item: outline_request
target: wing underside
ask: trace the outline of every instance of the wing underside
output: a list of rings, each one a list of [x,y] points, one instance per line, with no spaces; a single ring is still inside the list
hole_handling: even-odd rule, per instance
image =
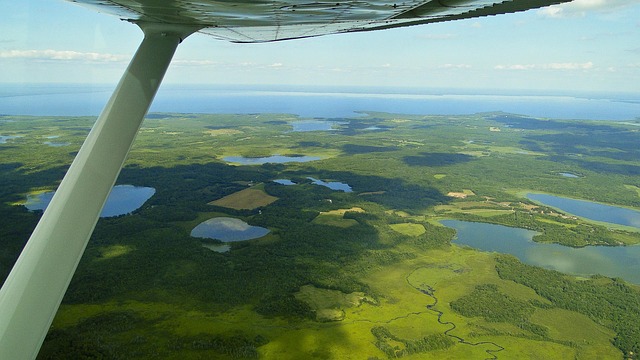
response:
[[[265,42],[310,37],[338,33],[368,31],[511,13],[563,3],[570,0],[408,0],[404,1],[386,0],[309,1],[291,0],[243,0],[239,1],[211,0],[177,0],[169,1],[147,0],[72,0],[73,2],[92,7],[98,11],[113,14],[124,20],[135,22],[148,22],[194,26],[200,28],[200,32],[217,38],[234,42]]]

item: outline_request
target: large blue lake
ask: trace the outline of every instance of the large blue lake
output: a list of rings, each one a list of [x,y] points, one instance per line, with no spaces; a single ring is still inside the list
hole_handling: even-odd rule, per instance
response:
[[[151,108],[151,112],[217,113],[284,113],[295,114],[305,117],[344,117],[355,116],[357,111],[375,111],[414,114],[469,114],[481,112],[502,111],[539,117],[574,119],[630,120],[640,117],[640,94],[564,94],[550,95],[543,93],[518,94],[501,91],[464,91],[453,89],[380,88],[346,87],[334,88],[320,87],[262,86],[188,86],[162,85]],[[59,115],[63,116],[86,115],[96,116],[103,109],[115,85],[77,85],[55,84],[42,85],[2,84],[0,88],[0,113],[11,115]]]
[[[526,196],[527,198],[558,209],[571,214],[589,219],[616,224],[640,228],[640,211],[582,200],[574,199],[546,194],[536,193],[528,193]]]
[[[141,187],[129,185],[117,185],[112,189],[101,213],[100,217],[110,217],[128,214],[139,208],[150,198],[155,194],[155,189],[150,187]],[[45,210],[56,192],[52,191],[33,195],[28,195],[25,207],[30,210]]]
[[[525,263],[576,275],[588,275],[599,274],[611,277],[619,277],[633,283],[640,284],[640,246],[615,247],[597,246],[589,246],[581,248],[573,248],[555,244],[535,243],[532,239],[536,232],[528,230],[491,224],[461,221],[457,220],[444,220],[440,223],[457,231],[457,237],[453,242],[460,245],[465,245],[488,252],[496,252],[514,255]]]

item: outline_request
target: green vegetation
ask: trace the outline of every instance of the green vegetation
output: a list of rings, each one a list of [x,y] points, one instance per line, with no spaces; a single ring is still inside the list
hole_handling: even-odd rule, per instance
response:
[[[495,284],[477,285],[473,292],[452,302],[450,306],[454,310],[467,317],[481,316],[486,320],[490,322],[506,322],[545,338],[547,334],[547,328],[533,324],[528,320],[535,310],[534,306],[527,302],[513,298],[500,292]]]
[[[410,223],[399,223],[397,224],[390,224],[390,227],[394,230],[402,234],[410,236],[419,236],[427,232],[422,224]]]
[[[595,321],[611,328],[615,331],[614,345],[630,358],[637,358],[640,348],[640,295],[640,291],[635,287],[629,286],[619,279],[609,279],[597,277],[589,280],[580,280],[572,279],[558,272],[546,270],[523,264],[511,257],[502,255],[497,258],[497,271],[502,279],[511,280],[529,287],[548,300],[557,307],[587,315]]]
[[[265,358],[270,359],[385,358],[548,358],[605,359],[638,358],[640,333],[640,292],[638,286],[600,276],[582,279],[522,264],[511,257],[483,253],[450,245],[454,232],[436,222],[446,217],[532,229],[540,233],[534,240],[574,246],[640,244],[640,231],[610,227],[569,216],[525,200],[522,191],[544,192],[639,208],[640,134],[634,126],[613,122],[584,122],[531,119],[497,112],[467,116],[427,116],[372,113],[345,121],[337,131],[289,132],[294,115],[241,115],[152,114],[145,122],[117,183],[155,187],[156,194],[132,215],[100,219],[40,354],[41,359],[78,358],[132,359]],[[0,278],[5,278],[41,214],[18,205],[29,192],[54,190],[91,126],[94,119],[62,117],[2,117],[0,135],[16,136],[0,146]],[[231,250],[221,254],[202,247],[202,241],[189,236],[192,227],[213,216],[237,217],[272,231],[261,239],[229,243]],[[222,161],[228,155],[255,157],[277,154],[319,156],[321,161],[243,166]],[[349,183],[354,192],[347,193],[312,184],[308,177]],[[69,146],[52,147],[44,144],[45,137],[54,135]],[[274,184],[273,179],[290,179],[295,185]],[[560,176],[563,172],[581,175],[576,178]]]
[[[258,186],[247,188],[231,194],[216,200],[209,203],[213,205],[239,210],[247,209],[251,210],[271,204],[278,199],[267,194]]]
[[[371,333],[375,336],[376,340],[375,346],[385,353],[390,358],[400,358],[409,355],[437,350],[447,349],[455,344],[455,341],[450,337],[444,334],[435,334],[416,340],[403,339],[393,335],[386,327],[380,326],[371,329]]]

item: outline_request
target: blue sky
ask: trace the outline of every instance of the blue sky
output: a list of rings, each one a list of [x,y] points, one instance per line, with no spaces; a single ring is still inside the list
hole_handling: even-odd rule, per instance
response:
[[[233,44],[198,34],[192,35],[181,44],[165,79],[165,84],[258,84],[409,86],[433,88],[614,91],[640,92],[640,1],[616,0],[577,0],[570,4],[514,14],[364,33],[345,34],[265,44]],[[136,26],[63,0],[38,0],[20,1],[0,0],[3,15],[0,26],[0,83],[32,83],[59,82],[116,84],[142,38],[142,33]]]

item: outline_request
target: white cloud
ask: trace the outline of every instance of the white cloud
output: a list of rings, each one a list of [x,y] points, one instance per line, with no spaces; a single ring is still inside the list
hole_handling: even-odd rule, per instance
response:
[[[174,60],[171,65],[182,66],[209,66],[216,65],[217,63],[213,61],[209,60]]]
[[[493,69],[500,70],[531,70],[535,69],[550,70],[588,70],[593,68],[594,66],[593,62],[587,62],[585,63],[559,63],[537,64],[522,64],[500,65],[496,65]]]
[[[548,17],[554,18],[563,17],[564,13],[564,9],[562,8],[558,5],[559,6],[553,6],[544,8],[539,10],[539,14],[543,16]]]
[[[543,16],[555,18],[577,16],[584,16],[588,13],[594,12],[607,13],[618,9],[637,4],[637,0],[574,0],[570,2],[558,5],[548,7],[538,10],[538,13]]]
[[[545,69],[562,70],[585,70],[592,69],[594,65],[592,62],[588,62],[584,63],[556,63],[546,64],[541,67]]]
[[[468,69],[472,67],[471,65],[467,64],[451,64],[447,63],[449,64],[443,64],[438,67],[438,68],[445,69]]]
[[[527,70],[532,69],[536,67],[536,65],[530,64],[514,64],[512,65],[496,65],[493,69],[500,70]]]
[[[104,53],[86,52],[81,52],[65,50],[57,50],[47,49],[45,50],[6,50],[0,51],[0,58],[9,59],[31,59],[38,60],[61,61],[78,61],[101,62],[118,62],[130,60],[130,56]]]

